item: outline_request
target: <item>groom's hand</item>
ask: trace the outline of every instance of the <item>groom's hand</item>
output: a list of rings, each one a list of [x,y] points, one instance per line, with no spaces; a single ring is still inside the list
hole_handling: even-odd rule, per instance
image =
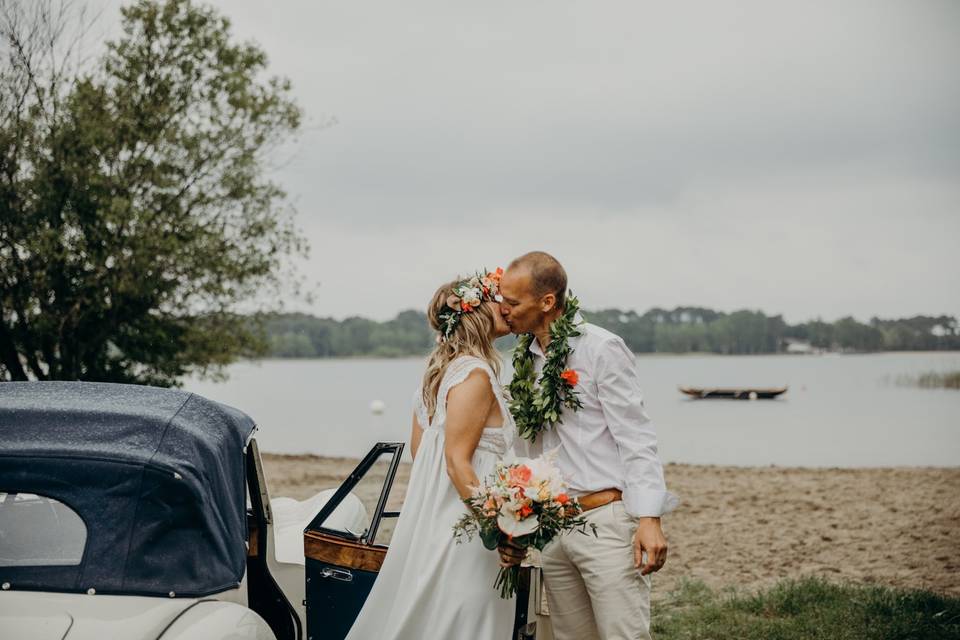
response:
[[[657,571],[663,567],[667,556],[667,542],[661,528],[660,517],[641,517],[633,539],[635,567],[641,570],[643,576]],[[646,551],[647,559],[645,564],[643,561],[643,555]]]
[[[527,552],[526,548],[520,547],[508,541],[502,541],[498,547],[498,551],[500,556],[500,567],[507,567],[514,566],[520,564],[526,556]]]

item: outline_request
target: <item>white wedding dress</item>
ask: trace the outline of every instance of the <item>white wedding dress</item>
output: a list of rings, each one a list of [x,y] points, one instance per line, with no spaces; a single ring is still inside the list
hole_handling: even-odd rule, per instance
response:
[[[473,458],[475,472],[482,482],[491,474],[514,440],[515,426],[505,403],[503,389],[490,367],[481,359],[463,356],[450,362],[439,387],[437,406],[433,420],[429,422],[419,391],[415,398],[415,414],[424,431],[412,469],[405,499],[386,557],[373,588],[348,636],[347,640],[436,639],[508,640],[511,636],[515,611],[514,599],[502,600],[494,585],[499,566],[498,554],[485,548],[477,536],[468,543],[457,544],[453,536],[453,526],[467,510],[447,474],[444,453],[447,393],[477,368],[488,374],[504,421],[503,428],[485,428]]]

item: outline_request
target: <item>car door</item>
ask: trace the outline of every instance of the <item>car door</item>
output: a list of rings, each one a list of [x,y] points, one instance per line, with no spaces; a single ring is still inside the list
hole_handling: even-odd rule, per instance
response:
[[[304,531],[305,578],[306,582],[307,636],[315,639],[340,640],[346,636],[370,592],[388,550],[388,538],[399,512],[397,508],[388,509],[388,503],[405,444],[397,442],[376,444],[333,495]]]

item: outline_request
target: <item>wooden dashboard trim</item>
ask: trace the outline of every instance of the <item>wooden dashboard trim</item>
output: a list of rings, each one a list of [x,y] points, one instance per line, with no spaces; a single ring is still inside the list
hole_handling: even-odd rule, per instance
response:
[[[304,557],[341,567],[376,572],[380,570],[387,551],[387,547],[370,546],[313,531],[307,531],[304,535]]]

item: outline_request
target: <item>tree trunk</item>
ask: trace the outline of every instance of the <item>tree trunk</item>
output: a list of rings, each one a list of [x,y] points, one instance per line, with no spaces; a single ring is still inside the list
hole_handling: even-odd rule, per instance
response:
[[[0,322],[0,358],[13,381],[27,381],[28,377],[23,367],[18,354],[8,327],[2,322]]]

